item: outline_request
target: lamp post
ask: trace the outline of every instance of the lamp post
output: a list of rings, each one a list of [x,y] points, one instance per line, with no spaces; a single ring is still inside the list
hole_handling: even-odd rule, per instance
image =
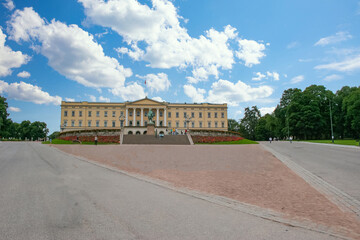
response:
[[[121,113],[119,117],[120,127],[120,140],[119,141],[121,145],[121,136],[123,133],[123,128],[124,118],[125,118],[122,112]]]
[[[332,116],[331,101],[330,97],[329,99],[329,103],[330,115],[331,131],[331,133],[332,137],[331,135],[332,141],[333,144],[334,142],[334,136],[333,131]]]

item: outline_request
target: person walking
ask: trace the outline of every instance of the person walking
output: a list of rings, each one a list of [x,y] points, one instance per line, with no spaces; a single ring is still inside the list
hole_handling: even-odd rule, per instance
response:
[[[290,141],[291,144],[293,139],[291,135],[289,139]]]
[[[269,141],[271,145],[272,139],[272,137],[269,137]]]
[[[98,138],[96,134],[95,139],[95,144],[96,146],[98,142]]]

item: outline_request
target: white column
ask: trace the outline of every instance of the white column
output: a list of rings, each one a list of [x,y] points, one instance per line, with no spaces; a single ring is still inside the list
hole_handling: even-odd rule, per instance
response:
[[[136,126],[136,108],[134,108],[133,111],[133,126]]]
[[[125,126],[128,126],[128,108],[126,108],[126,113]]]
[[[157,108],[156,119],[156,125],[159,126],[159,108]]]
[[[141,108],[141,126],[144,126],[143,117],[143,108]]]
[[[166,108],[164,108],[164,123],[165,121],[164,125],[166,128],[167,124],[167,115]]]

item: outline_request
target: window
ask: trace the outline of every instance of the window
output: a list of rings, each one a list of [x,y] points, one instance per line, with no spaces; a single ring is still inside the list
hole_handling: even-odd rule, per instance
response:
[[[144,113],[145,117],[147,117],[148,112],[146,110]]]
[[[82,120],[79,120],[79,127],[82,127]]]
[[[177,120],[176,125],[177,129],[179,126],[179,122]]]
[[[168,112],[168,118],[171,118],[171,112]]]
[[[88,113],[88,117],[91,117],[92,113],[90,110]]]
[[[188,127],[187,126],[186,121],[184,121],[184,128]]]
[[[163,121],[161,121],[159,122],[160,126],[163,126]]]
[[[199,127],[202,128],[202,121],[199,121]]]
[[[123,127],[124,125],[124,120],[121,120],[120,123],[120,127]]]
[[[67,127],[67,120],[64,120],[64,122],[63,126],[66,127]]]
[[[115,117],[116,116],[116,112],[114,111],[112,111],[112,117]]]
[[[99,121],[96,121],[96,127],[99,127]]]
[[[82,111],[79,111],[79,117],[82,117]]]
[[[132,126],[132,121],[129,121],[129,126]]]
[[[221,118],[224,118],[224,112],[221,113]]]
[[[193,121],[192,123],[192,128],[196,127],[195,126],[195,123]]]
[[[211,118],[211,114],[212,113],[208,112],[208,118]]]
[[[171,127],[171,121],[168,122],[168,127],[172,128]]]
[[[129,113],[129,116],[132,116],[133,112],[131,110]]]
[[[112,127],[115,127],[115,123],[116,125],[115,121],[112,121]]]
[[[179,112],[176,112],[176,118],[179,118]]]
[[[100,112],[98,111],[96,111],[96,117],[99,117],[100,116]]]
[[[160,118],[161,117],[163,116],[163,112],[161,110],[159,113]]]
[[[76,116],[75,115],[75,111],[72,111],[72,117]]]
[[[91,120],[89,120],[88,123],[88,127],[91,127]]]
[[[148,123],[147,122],[146,120],[144,123],[146,127]]]
[[[188,117],[187,116],[186,112],[184,112],[184,118]]]
[[[191,116],[193,119],[195,115],[194,112],[191,112]]]
[[[218,114],[216,111],[214,114],[214,118],[217,118]]]
[[[218,126],[218,122],[216,120],[215,124],[215,128],[219,127]]]
[[[107,121],[104,121],[104,127],[107,127]]]
[[[107,117],[108,116],[108,112],[106,111],[104,111],[104,117]]]
[[[208,124],[208,128],[211,128],[211,122],[209,120]]]
[[[202,112],[199,112],[199,118],[202,118]]]
[[[220,123],[222,124],[222,128],[226,127],[225,126],[225,123],[224,122]]]
[[[71,127],[74,127],[75,125],[75,121],[73,119],[71,122]]]
[[[140,126],[140,121],[137,121],[136,124],[136,126]]]
[[[136,116],[140,116],[140,111],[137,111],[136,114]]]
[[[124,112],[122,110],[120,113],[120,116],[124,116]]]

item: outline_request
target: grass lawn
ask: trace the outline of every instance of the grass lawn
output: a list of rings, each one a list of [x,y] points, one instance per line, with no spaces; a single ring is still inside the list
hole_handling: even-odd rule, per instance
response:
[[[356,140],[334,140],[334,144],[345,145],[352,145],[359,146],[359,142],[356,142]],[[305,140],[303,141],[308,142],[321,143],[332,144],[332,141],[330,140],[307,140],[305,141]]]
[[[79,144],[79,143],[71,141],[69,141],[58,139],[54,139],[51,144]],[[81,142],[81,144],[86,145],[95,145],[95,143],[93,142]],[[98,141],[98,145],[102,145],[115,144],[119,144],[117,143],[99,143]],[[46,142],[41,142],[44,144],[50,144],[50,141],[44,141]]]
[[[241,139],[243,140],[233,141],[223,142],[207,143],[195,143],[196,145],[199,144],[211,144],[222,145],[243,144],[257,144],[259,143],[251,140],[245,139]]]

